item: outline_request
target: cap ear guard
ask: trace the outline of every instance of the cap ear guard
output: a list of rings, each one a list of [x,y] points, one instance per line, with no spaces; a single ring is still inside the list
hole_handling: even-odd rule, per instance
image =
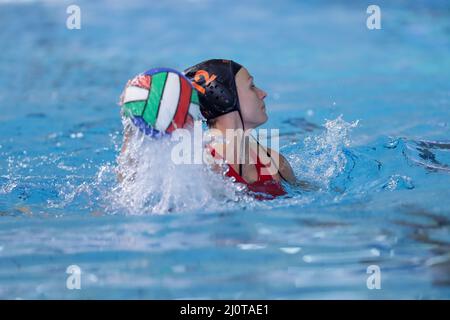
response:
[[[224,109],[234,108],[233,107],[235,104],[235,98],[228,88],[221,83],[217,79],[208,85],[205,89],[205,94],[210,102],[211,101],[216,105]]]
[[[238,110],[238,104],[235,96],[227,86],[222,83],[219,79],[215,79],[215,80],[211,82],[205,87],[204,87],[202,82],[198,83],[200,85],[204,88],[204,93],[199,92],[198,94],[200,103],[200,109],[202,113],[205,118],[210,119],[214,118],[227,113]]]

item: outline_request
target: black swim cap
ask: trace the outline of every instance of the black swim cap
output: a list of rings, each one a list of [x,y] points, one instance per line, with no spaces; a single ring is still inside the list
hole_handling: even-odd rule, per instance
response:
[[[212,59],[200,63],[185,70],[184,72],[187,78],[189,78],[198,92],[201,113],[205,118],[209,120],[234,111],[240,111],[239,100],[235,80],[236,73],[243,67],[241,65],[231,60],[217,59]]]

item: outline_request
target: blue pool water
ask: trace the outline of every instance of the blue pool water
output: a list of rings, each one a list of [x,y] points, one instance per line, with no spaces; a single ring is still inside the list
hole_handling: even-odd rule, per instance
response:
[[[69,1],[0,1],[0,298],[47,299],[136,298],[333,299],[449,299],[450,295],[450,8],[448,1],[376,1],[382,11],[382,30],[366,29],[366,8],[371,3],[364,1],[314,1],[314,5],[291,1],[232,1],[217,0],[117,1],[76,1],[81,8],[82,30],[67,30],[66,11]],[[270,121],[263,127],[280,129],[280,148],[292,164],[297,175],[321,186],[314,193],[291,188],[289,198],[259,203],[241,196],[232,186],[218,184],[202,167],[169,167],[159,145],[148,143],[143,147],[148,157],[138,183],[124,187],[115,180],[116,160],[123,133],[117,100],[127,79],[151,67],[163,66],[181,69],[211,57],[231,58],[245,65],[255,77],[255,83],[268,92],[267,105]],[[81,268],[81,290],[66,289],[67,267],[74,264]],[[368,290],[368,266],[379,266],[381,273],[381,289]]]

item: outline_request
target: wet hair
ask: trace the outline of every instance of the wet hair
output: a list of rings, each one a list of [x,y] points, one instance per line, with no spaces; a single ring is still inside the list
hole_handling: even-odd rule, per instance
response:
[[[217,122],[217,118],[212,118],[214,119],[207,119],[206,122],[209,128],[215,127],[215,126]]]

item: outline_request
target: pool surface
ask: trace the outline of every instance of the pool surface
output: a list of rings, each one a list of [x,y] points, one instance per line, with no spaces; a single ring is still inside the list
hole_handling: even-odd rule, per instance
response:
[[[316,1],[312,4],[289,1],[170,0],[166,1],[76,1],[81,9],[81,30],[66,29],[67,7],[72,1],[0,1],[0,193],[0,299],[450,299],[450,3],[446,1],[376,1],[382,12],[382,30],[369,30],[366,25],[368,3],[361,1]],[[116,159],[121,145],[122,125],[117,103],[125,82],[139,72],[162,66],[181,70],[207,58],[230,58],[247,66],[256,83],[269,94],[266,100],[269,118],[264,128],[279,128],[281,152],[289,159],[298,177],[318,183],[320,190],[311,192],[290,188],[288,197],[262,203],[244,196],[232,186],[219,184],[202,166],[170,166],[163,145],[146,143],[143,150],[148,154],[138,182],[125,188],[116,182]],[[66,269],[73,264],[81,269],[81,290],[68,290]],[[374,267],[380,269],[380,289],[369,289],[368,282]]]

